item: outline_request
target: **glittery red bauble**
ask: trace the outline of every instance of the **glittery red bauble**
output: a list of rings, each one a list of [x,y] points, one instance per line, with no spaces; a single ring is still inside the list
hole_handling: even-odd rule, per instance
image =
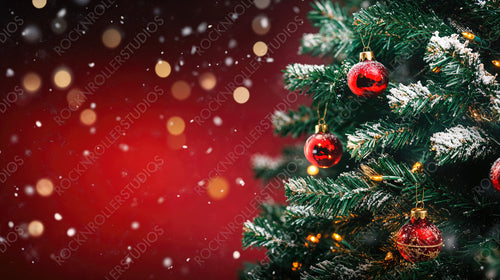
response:
[[[338,137],[330,133],[317,133],[310,136],[307,140],[304,147],[304,153],[307,160],[312,164],[318,167],[323,168],[328,168],[336,164],[340,161],[342,155],[343,149],[342,144]]]
[[[500,191],[500,158],[496,160],[492,166],[490,176],[490,178],[494,187],[499,191]]]
[[[352,67],[348,73],[347,77],[348,81],[348,85],[351,91],[355,94],[362,97],[376,97],[383,93],[386,89],[389,81],[388,77],[388,73],[384,65],[376,61],[370,60],[366,60],[356,64]]]
[[[403,226],[399,231],[397,241],[398,248],[401,255],[408,261],[413,262],[428,261],[438,256],[442,247],[443,241],[441,233],[439,229],[425,218],[423,219],[412,217],[411,221]]]

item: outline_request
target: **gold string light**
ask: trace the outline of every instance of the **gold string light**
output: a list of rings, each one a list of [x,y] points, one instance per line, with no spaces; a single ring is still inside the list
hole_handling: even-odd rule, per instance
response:
[[[332,236],[332,238],[338,242],[341,242],[342,241],[342,237],[338,234],[337,233],[333,233]]]
[[[384,260],[386,261],[390,261],[393,259],[393,255],[392,252],[387,252],[387,253]]]
[[[383,181],[383,179],[384,179],[382,175],[376,175],[374,176],[370,176],[370,178],[372,181],[379,182]]]
[[[475,35],[473,33],[469,32],[462,32],[462,36],[467,39],[472,41],[473,39],[474,41]]]
[[[307,170],[307,174],[313,176],[317,175],[319,172],[319,168],[313,165],[309,165],[311,166],[308,166]]]
[[[478,122],[487,121],[492,121],[493,119],[486,114],[479,108],[473,107],[475,106],[470,106],[468,109],[469,116],[473,119]]]
[[[434,67],[431,71],[435,73],[438,73],[442,71],[440,70],[444,67],[440,67],[436,66],[437,67]]]
[[[494,66],[499,67],[500,67],[500,60],[493,60],[492,63]]]
[[[309,242],[314,243],[319,243],[319,239],[321,238],[321,234],[319,233],[316,235],[311,234],[306,238]]]
[[[292,271],[296,271],[301,269],[302,265],[302,264],[296,261],[292,263]]]
[[[418,162],[416,162],[413,166],[411,170],[412,173],[421,172],[423,170],[423,166],[422,163]]]
[[[315,235],[313,234],[308,235],[306,239],[308,241],[303,244],[307,247],[308,249],[310,244],[311,245],[319,243],[320,239],[322,235],[319,233]]]
[[[372,168],[366,165],[361,164],[360,166],[363,172],[363,174],[370,178],[370,180],[377,182],[380,182],[384,180],[383,175],[381,175],[378,173]]]

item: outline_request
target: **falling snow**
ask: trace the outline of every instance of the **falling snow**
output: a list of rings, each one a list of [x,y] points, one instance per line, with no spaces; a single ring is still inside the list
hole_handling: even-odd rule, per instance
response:
[[[235,179],[236,184],[237,184],[241,186],[245,186],[245,183],[243,179],[239,177]]]
[[[206,31],[207,29],[207,23],[205,22],[203,22],[199,24],[197,28],[197,31],[200,33],[202,33]]]
[[[219,116],[215,116],[213,119],[213,123],[217,126],[221,126],[223,122],[221,118]]]
[[[23,240],[8,247],[7,257],[30,266],[56,261],[77,243],[79,252],[74,252],[59,269],[61,275],[77,263],[85,265],[92,263],[101,270],[111,270],[108,279],[114,278],[119,271],[122,279],[133,277],[134,273],[144,270],[144,261],[159,267],[163,271],[148,271],[147,278],[162,278],[168,273],[177,273],[171,277],[196,278],[197,255],[206,244],[197,243],[192,230],[181,221],[195,217],[176,210],[187,206],[193,214],[204,210],[203,222],[229,215],[224,203],[233,201],[234,207],[245,207],[239,200],[257,195],[256,183],[247,167],[252,152],[246,151],[236,159],[240,142],[254,125],[262,125],[261,121],[273,104],[236,106],[233,101],[223,102],[219,95],[235,76],[236,87],[244,87],[253,93],[251,98],[268,95],[279,101],[281,92],[274,87],[282,81],[279,74],[284,62],[279,51],[257,59],[251,50],[254,41],[266,41],[287,26],[276,19],[275,15],[283,16],[273,5],[280,1],[261,0],[252,3],[260,9],[251,8],[239,15],[230,1],[220,2],[220,9],[193,9],[192,17],[180,20],[175,12],[160,3],[142,2],[130,9],[118,3],[105,8],[99,16],[91,0],[74,0],[61,3],[37,0],[43,7],[30,8],[18,30],[3,46],[25,49],[17,64],[6,59],[5,77],[10,78],[9,90],[19,94],[16,102],[10,103],[4,119],[11,123],[5,126],[2,156],[6,162],[15,154],[24,161],[5,184],[12,187],[6,195],[9,217],[4,220],[1,242],[9,242],[5,235],[11,231]],[[232,241],[241,239],[239,234],[234,234],[225,253],[213,255],[213,261],[221,264],[242,262],[242,254]],[[213,176],[224,177],[230,187],[213,192],[229,194],[228,198],[207,198],[207,184]],[[283,158],[258,155],[250,159],[257,168],[276,168],[285,162]],[[170,133],[166,120],[176,115],[188,122],[181,131]],[[287,12],[306,17],[306,7],[281,1]],[[215,87],[204,91],[199,78],[205,73],[213,74]],[[239,30],[252,30],[251,19],[255,20],[270,35],[246,34]],[[40,236],[30,235],[28,227],[38,220],[44,226]],[[138,244],[149,245],[141,262],[134,258]],[[272,127],[251,150],[258,151],[272,136]],[[160,58],[169,64],[159,76],[154,65]],[[180,81],[183,98],[176,98],[171,87]],[[219,20],[232,20],[233,25],[222,33]],[[71,74],[69,79],[55,77],[63,67]],[[94,111],[95,119],[86,123],[86,110]],[[297,44],[300,36],[299,31],[289,41],[289,45]],[[218,227],[206,227],[207,235],[217,234]],[[227,154],[233,163],[221,167],[221,162]],[[265,228],[253,227],[264,236],[272,237]],[[254,63],[260,66],[255,73],[245,73]],[[90,19],[97,22],[82,28],[82,23]],[[156,33],[149,20],[156,24],[163,20]],[[107,225],[95,227],[103,216]],[[131,48],[130,42],[140,45],[140,49]],[[152,226],[152,220],[161,227],[162,231]],[[137,36],[139,32],[147,32],[147,36]],[[241,220],[234,228],[241,230]],[[317,68],[305,66],[304,71]],[[174,226],[179,219],[181,227]],[[173,227],[180,232],[172,234]],[[215,99],[218,107],[212,108]]]
[[[182,28],[181,33],[183,37],[184,37],[188,36],[192,34],[193,30],[190,26],[185,26],[187,27]]]
[[[234,61],[233,58],[229,57],[226,57],[225,60],[225,65],[228,66],[229,66],[233,65]]]
[[[165,257],[167,258],[164,258],[163,262],[163,266],[167,268],[170,268],[173,264],[173,262],[171,258],[169,257]]]
[[[29,185],[27,185],[26,187],[25,185],[24,191],[27,196],[31,196],[35,194],[35,188],[33,186]]]
[[[139,229],[140,225],[139,222],[135,221],[131,223],[131,227],[134,231],[135,230]]]
[[[61,221],[63,217],[62,216],[61,214],[57,213],[54,214],[54,219],[57,221]]]
[[[6,77],[13,77],[14,75],[15,74],[13,69],[9,68],[6,70]]]
[[[237,41],[234,39],[230,39],[228,45],[229,48],[232,49],[236,47],[237,45]]]
[[[254,168],[259,169],[275,169],[281,165],[282,163],[283,165],[283,160],[281,157],[275,158],[266,155],[258,154],[254,154],[252,158],[252,164]]]
[[[240,258],[240,252],[238,251],[234,251],[233,254],[233,259],[235,259],[235,260]]]

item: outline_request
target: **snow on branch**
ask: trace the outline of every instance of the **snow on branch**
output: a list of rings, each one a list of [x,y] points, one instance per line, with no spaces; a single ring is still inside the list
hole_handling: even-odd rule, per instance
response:
[[[315,65],[305,64],[295,63],[297,64],[292,64],[288,65],[286,69],[285,78],[304,80],[310,79],[315,72],[321,76],[323,76],[325,72],[325,66],[323,65]],[[294,90],[289,83],[285,86],[290,90]]]
[[[491,97],[492,109],[498,114],[500,114],[500,92],[497,92],[499,93]]]
[[[437,31],[431,38],[427,46],[427,51],[424,60],[429,63],[431,68],[441,69],[443,72],[447,72],[450,77],[449,85],[456,84],[458,80],[456,77],[460,75],[464,68],[469,70],[469,74],[465,76],[460,80],[460,84],[477,84],[482,86],[481,92],[490,98],[493,111],[500,115],[500,85],[496,80],[497,75],[493,75],[486,71],[478,53],[467,47],[468,41],[462,43],[459,39],[459,34],[454,34],[450,36],[440,37]]]
[[[420,81],[415,84],[411,84],[407,86],[401,84],[396,88],[392,88],[390,91],[391,94],[387,96],[389,100],[390,105],[396,104],[400,104],[402,106],[406,106],[410,100],[417,98],[423,97],[427,97],[431,94],[428,88],[422,85]]]
[[[467,66],[473,67],[476,72],[477,81],[485,85],[492,85],[497,82],[495,80],[496,76],[492,75],[484,69],[484,66],[481,62],[479,53],[475,52],[470,48],[467,47],[469,41],[462,42],[458,39],[460,35],[456,34],[449,36],[440,37],[439,32],[435,32],[428,43],[426,56],[424,58],[425,61],[431,63],[431,68],[433,63],[440,63],[445,55],[447,54],[460,59]]]
[[[489,151],[488,146],[489,142],[484,131],[477,127],[466,127],[459,125],[454,127],[446,129],[446,131],[436,133],[431,137],[432,149],[436,152],[436,156],[442,164],[446,162],[452,162],[478,158],[483,156]]]
[[[299,49],[299,54],[303,54],[311,52],[314,52],[311,50],[315,50],[314,53],[324,53],[328,52],[331,48],[331,41],[335,38],[331,37],[328,37],[321,34],[307,33],[303,35],[302,39],[302,43]]]
[[[434,86],[433,81],[428,81],[429,84],[425,86],[419,81],[408,85],[399,84],[397,87],[392,88],[387,96],[390,107],[394,112],[406,117],[415,117],[424,113],[429,113],[433,115],[444,112],[443,108],[453,106],[454,109],[449,110],[450,113],[455,113],[463,107],[463,100],[460,96],[447,93],[442,88]]]
[[[347,86],[345,81],[348,70],[351,66],[350,63],[344,63],[340,66],[330,65],[314,65],[295,63],[287,66],[284,75],[284,81],[286,89],[290,91],[298,91],[302,94],[312,95],[314,100],[322,100],[325,98],[330,98],[334,100],[340,97],[336,93],[337,91],[341,91]]]
[[[254,169],[274,169],[278,168],[282,163],[283,165],[283,160],[281,157],[275,158],[266,155],[260,154],[256,154],[251,158],[251,162]]]
[[[294,193],[301,194],[307,193],[308,191],[308,187],[306,182],[304,178],[290,178],[286,184],[287,188]]]
[[[428,88],[422,85],[420,81],[415,84],[411,84],[407,86],[401,84],[397,87],[391,89],[389,95],[387,95],[388,100],[391,107],[406,107],[407,105],[414,106],[418,104],[412,102],[413,100],[423,98],[428,99],[428,97],[432,95]],[[430,105],[432,105],[438,101],[437,99],[434,99]]]
[[[277,110],[273,113],[272,118],[272,123],[274,128],[279,131],[279,129],[280,131],[283,127],[292,125],[299,119],[295,118],[298,115],[294,115],[294,118],[290,117],[287,113],[287,112]]]
[[[358,160],[364,159],[380,148],[390,147],[393,150],[399,150],[406,146],[421,143],[423,140],[422,135],[425,135],[425,131],[420,128],[415,128],[410,125],[412,124],[396,123],[385,121],[384,121],[366,123],[352,133],[347,135],[348,137],[347,149],[350,150],[351,156]]]

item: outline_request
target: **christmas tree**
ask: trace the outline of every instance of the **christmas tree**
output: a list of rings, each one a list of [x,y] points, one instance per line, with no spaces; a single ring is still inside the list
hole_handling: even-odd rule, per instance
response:
[[[275,112],[273,122],[277,134],[284,137],[311,137],[304,146],[287,148],[279,159],[274,160],[262,155],[255,156],[254,167],[257,176],[265,180],[287,176],[284,182],[288,205],[264,204],[259,216],[245,223],[243,230],[243,248],[257,247],[266,248],[266,259],[255,264],[247,264],[240,277],[244,279],[498,279],[500,275],[500,213],[499,196],[500,152],[500,88],[497,77],[500,55],[498,49],[500,33],[500,2],[471,0],[453,1],[386,1],[370,5],[365,2],[342,7],[329,1],[315,1],[308,19],[319,29],[317,34],[304,34],[300,54],[324,57],[326,65],[290,64],[284,72],[285,85],[289,91],[305,94],[312,99],[312,104],[287,112]]]

